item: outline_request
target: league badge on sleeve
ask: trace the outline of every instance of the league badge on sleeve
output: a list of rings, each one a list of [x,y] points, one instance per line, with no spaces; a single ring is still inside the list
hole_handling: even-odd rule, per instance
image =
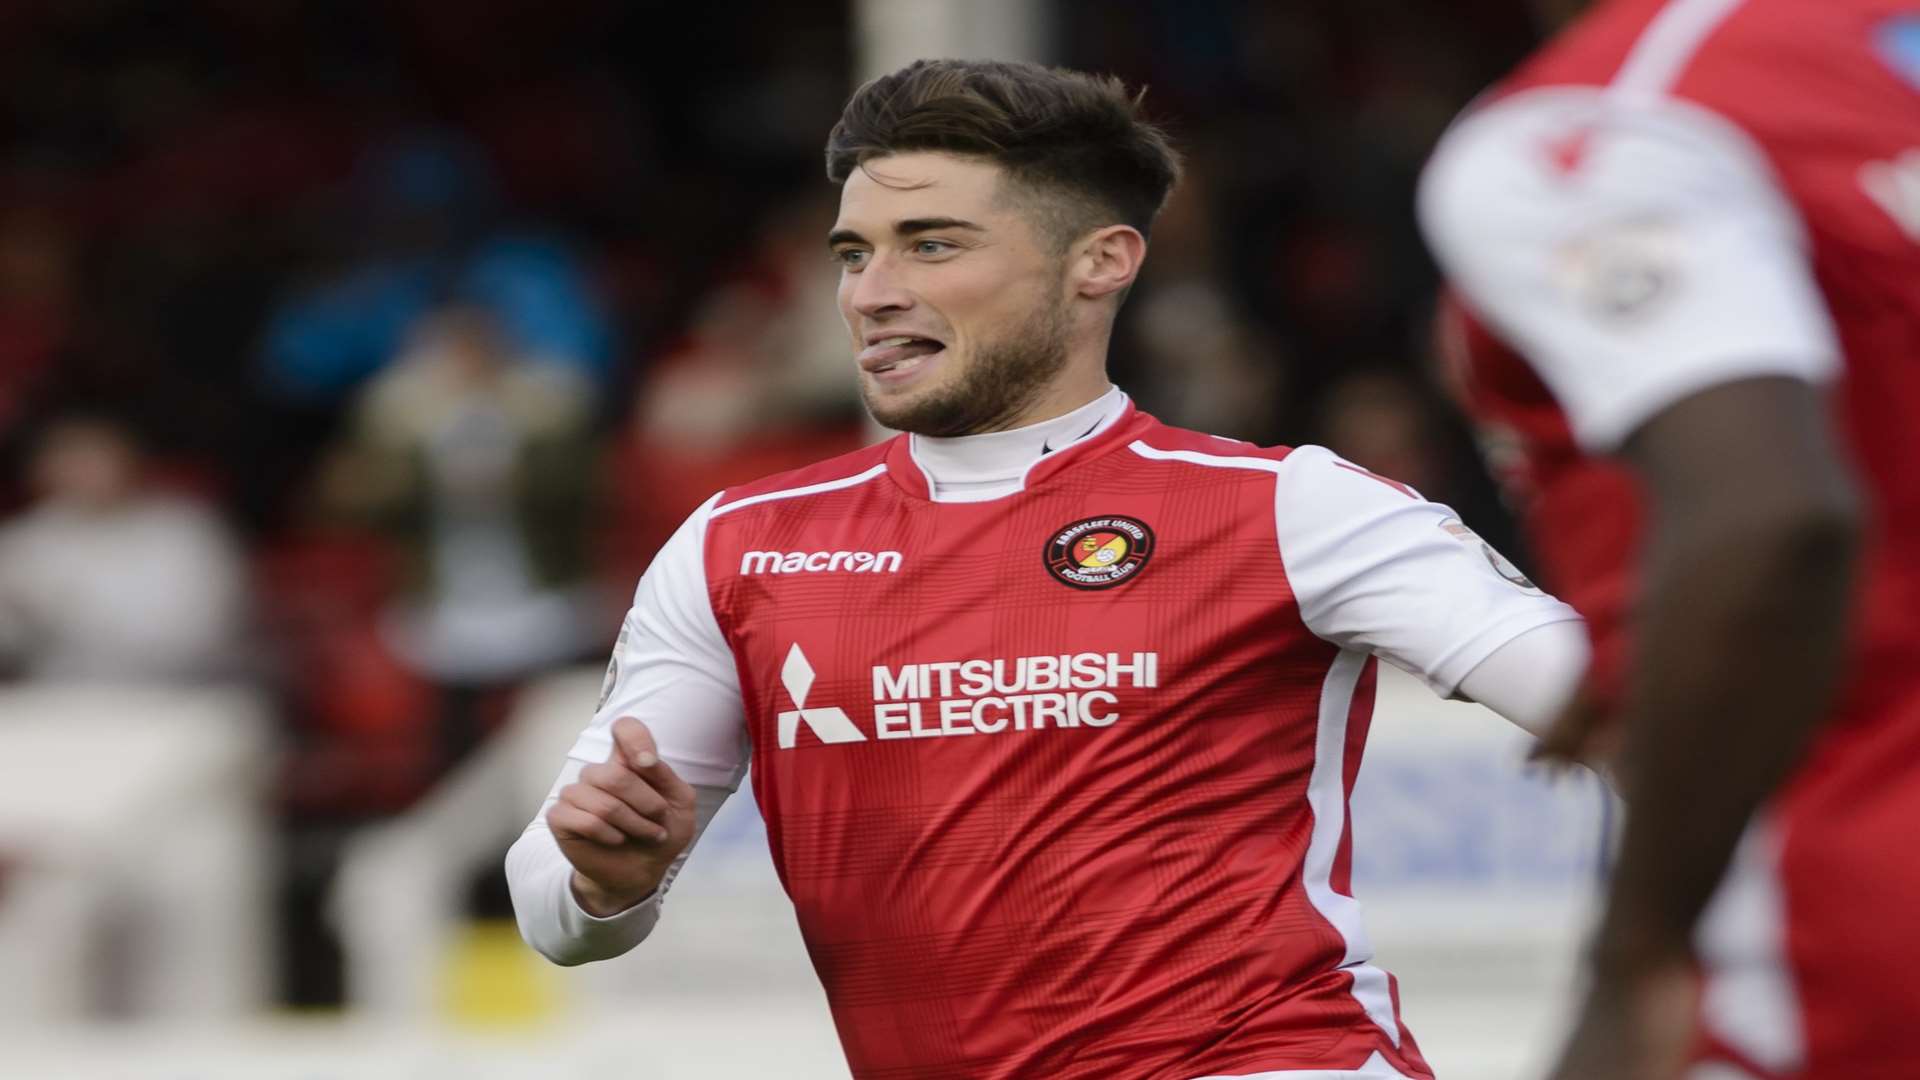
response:
[[[1083,519],[1056,529],[1043,548],[1044,563],[1049,573],[1063,583],[1076,588],[1094,590],[1114,587],[1134,578],[1151,556],[1155,543],[1154,533],[1145,523],[1130,517],[1111,515]]]
[[[1457,517],[1450,516],[1439,523],[1439,527],[1455,539],[1465,544],[1478,546],[1486,561],[1496,574],[1523,592],[1533,595],[1546,595],[1518,567],[1468,527]]]
[[[604,709],[613,694],[618,682],[620,674],[619,660],[628,639],[629,632],[627,627],[623,625],[613,649],[604,678],[596,711]]]
[[[1561,246],[1552,268],[1553,281],[1597,321],[1612,325],[1641,321],[1653,315],[1678,288],[1686,243],[1677,225],[1660,219],[1611,224],[1585,233]]]

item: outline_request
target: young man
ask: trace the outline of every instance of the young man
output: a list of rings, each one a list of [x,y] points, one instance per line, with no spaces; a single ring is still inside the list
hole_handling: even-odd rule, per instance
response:
[[[1595,636],[1594,680],[1553,741],[1567,754],[1623,736],[1629,822],[1593,954],[1594,984],[1558,1080],[1676,1076],[1691,1039],[1699,1078],[1892,1080],[1920,1076],[1909,1029],[1920,1013],[1920,862],[1907,853],[1920,811],[1920,294],[1920,3],[1904,0],[1617,0],[1602,4],[1479,104],[1448,134],[1423,180],[1422,218],[1458,296],[1443,322],[1459,390],[1504,458],[1549,580],[1587,616]],[[1695,1024],[1695,963],[1706,968]]]
[[[1272,449],[1168,428],[1136,409],[1104,376],[1114,314],[1145,258],[1147,229],[1176,177],[1176,157],[1117,81],[1029,66],[941,61],[916,63],[857,91],[828,142],[828,173],[843,189],[830,242],[851,349],[870,410],[904,435],[860,452],[714,496],[667,544],[640,583],[599,711],[507,864],[523,933],[561,964],[616,956],[644,937],[694,837],[750,763],[770,842],[857,1078],[1411,1078],[1431,1075],[1398,1016],[1393,980],[1374,964],[1349,884],[1348,802],[1369,717],[1376,655],[1524,722],[1551,716],[1584,663],[1585,635],[1571,609],[1537,591],[1445,509],[1316,448]]]

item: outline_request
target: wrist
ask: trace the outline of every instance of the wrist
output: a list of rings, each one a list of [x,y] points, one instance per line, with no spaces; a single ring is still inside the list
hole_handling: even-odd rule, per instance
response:
[[[608,918],[622,913],[645,901],[655,893],[657,886],[650,886],[641,890],[628,889],[616,890],[604,888],[576,870],[571,876],[570,887],[575,902],[586,913],[596,918]]]

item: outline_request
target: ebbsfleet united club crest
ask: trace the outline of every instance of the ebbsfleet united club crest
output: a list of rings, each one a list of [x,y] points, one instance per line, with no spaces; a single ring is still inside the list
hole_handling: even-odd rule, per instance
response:
[[[1135,578],[1151,555],[1155,544],[1154,534],[1146,524],[1131,517],[1109,515],[1080,520],[1055,530],[1045,545],[1043,556],[1047,571],[1064,584],[1080,589],[1103,589],[1116,586]]]

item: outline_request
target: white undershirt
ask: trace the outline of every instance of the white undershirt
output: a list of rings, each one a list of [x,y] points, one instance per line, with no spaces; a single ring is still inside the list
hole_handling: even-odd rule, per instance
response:
[[[940,502],[975,502],[996,499],[1022,490],[1027,472],[1048,454],[1097,434],[1115,423],[1125,411],[1129,398],[1116,387],[1110,387],[1102,396],[1064,415],[1012,430],[948,438],[910,435],[911,455],[928,480],[933,500]]]

